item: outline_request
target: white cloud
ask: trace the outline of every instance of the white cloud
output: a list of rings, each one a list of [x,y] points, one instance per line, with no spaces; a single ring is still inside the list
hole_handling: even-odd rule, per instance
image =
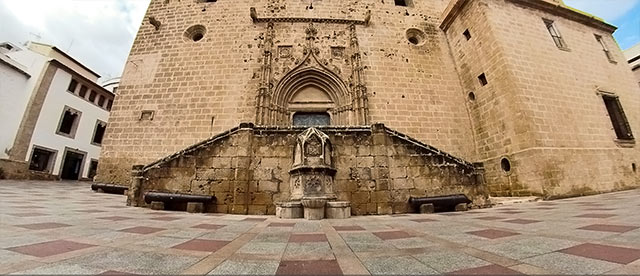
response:
[[[134,38],[150,0],[0,0],[0,41],[10,41],[16,43],[23,43],[29,40],[33,40],[55,45],[95,71],[103,75],[103,79],[119,76],[122,72],[123,67]]]
[[[602,18],[609,22],[611,22],[619,18],[624,15],[640,2],[640,0],[564,0],[565,4],[583,11],[590,13],[594,15]]]

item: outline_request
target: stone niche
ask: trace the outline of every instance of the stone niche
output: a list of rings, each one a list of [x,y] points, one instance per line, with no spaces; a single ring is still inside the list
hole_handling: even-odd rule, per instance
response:
[[[337,197],[334,191],[334,178],[337,170],[334,166],[332,157],[333,149],[329,136],[313,127],[307,129],[297,136],[296,143],[293,153],[293,164],[289,172],[290,176],[290,187],[291,195],[288,202],[276,203],[276,215],[281,218],[298,218],[303,217],[310,220],[316,220],[324,218],[349,218],[351,213],[349,201],[336,202]]]

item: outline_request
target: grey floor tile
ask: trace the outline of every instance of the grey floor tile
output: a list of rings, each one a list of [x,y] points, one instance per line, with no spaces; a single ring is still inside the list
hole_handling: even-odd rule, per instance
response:
[[[435,274],[439,274],[438,272],[415,259],[409,256],[401,256],[399,257],[391,257],[369,258],[364,259],[363,263],[369,272],[373,275],[416,275]]]
[[[279,265],[279,261],[270,261],[248,260],[239,261],[231,260],[226,260],[221,264],[209,273],[208,275],[274,275],[277,270]]]
[[[464,269],[490,265],[491,263],[464,253],[450,250],[445,250],[426,254],[414,255],[416,259],[441,273],[446,273]]]
[[[580,275],[588,274],[592,275],[601,274],[614,269],[621,267],[621,265],[604,261],[592,259],[556,252],[548,254],[542,255],[522,260],[525,263],[531,264],[540,267],[557,271],[568,274]]]

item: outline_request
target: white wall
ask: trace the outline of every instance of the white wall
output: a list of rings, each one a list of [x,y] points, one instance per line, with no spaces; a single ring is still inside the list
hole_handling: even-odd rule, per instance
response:
[[[35,145],[57,150],[55,165],[52,172],[55,175],[59,175],[64,155],[65,147],[67,147],[87,153],[85,157],[83,168],[82,177],[87,177],[91,159],[99,159],[101,147],[91,144],[97,119],[108,123],[109,112],[67,91],[68,86],[71,80],[71,75],[63,70],[58,69],[55,74],[36,125],[30,145],[29,152],[27,156],[27,161],[31,157],[31,153],[34,144]],[[82,112],[76,132],[74,139],[56,134],[57,128],[65,106],[68,106]]]
[[[8,158],[7,150],[11,149],[15,140],[16,135],[27,105],[31,93],[27,91],[29,77],[4,63],[0,63],[0,158]]]

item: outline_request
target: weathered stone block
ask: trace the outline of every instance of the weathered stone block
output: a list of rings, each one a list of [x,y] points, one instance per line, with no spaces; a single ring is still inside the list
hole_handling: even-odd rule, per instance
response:
[[[258,182],[258,191],[263,192],[278,192],[279,190],[279,182],[269,181],[265,181],[263,180]]]
[[[455,210],[456,212],[461,211],[467,211],[468,209],[468,205],[465,203],[460,203],[455,206]]]
[[[165,206],[164,202],[156,201],[152,201],[150,205],[150,208],[153,210],[164,210]]]
[[[386,202],[391,202],[392,199],[390,191],[375,191],[371,193],[371,202],[381,203]]]
[[[425,214],[433,213],[435,212],[435,208],[433,204],[429,203],[431,204],[424,204],[420,205],[420,213]]]
[[[187,204],[186,211],[190,213],[202,213],[204,210],[204,204],[200,202],[188,202]]]
[[[255,215],[266,215],[267,213],[267,205],[257,205],[253,204],[248,206],[248,214]]]
[[[272,198],[272,193],[269,193],[265,192],[263,193],[253,193],[251,197],[252,197],[252,199],[251,204],[258,205],[264,205],[271,204],[273,203]]]
[[[379,202],[381,203],[377,203],[377,211],[376,213],[380,215],[389,215],[393,213],[392,208],[392,204],[389,202]]]
[[[352,195],[352,202],[358,204],[369,203],[370,201],[370,193],[368,192],[354,192]]]

